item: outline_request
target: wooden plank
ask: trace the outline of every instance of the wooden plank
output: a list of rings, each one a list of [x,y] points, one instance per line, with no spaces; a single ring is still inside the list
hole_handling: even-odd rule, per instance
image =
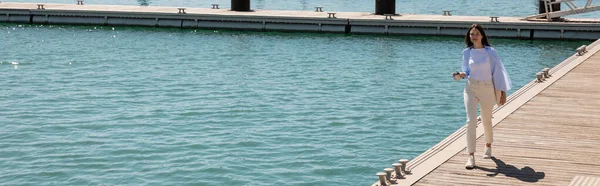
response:
[[[579,176],[575,176],[571,182],[570,181],[569,186],[600,186],[600,177],[595,177],[583,176],[577,175]]]

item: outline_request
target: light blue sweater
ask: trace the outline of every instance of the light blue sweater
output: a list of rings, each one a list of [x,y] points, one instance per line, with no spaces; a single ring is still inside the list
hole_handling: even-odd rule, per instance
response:
[[[502,91],[509,91],[512,87],[511,81],[506,70],[499,57],[495,49],[486,45],[485,47],[487,51],[490,56],[491,70],[492,74],[492,78],[495,88]],[[467,77],[469,77],[471,70],[469,66],[470,52],[473,47],[468,47],[463,52],[463,56],[462,60],[463,62],[462,67],[462,71],[465,72]]]

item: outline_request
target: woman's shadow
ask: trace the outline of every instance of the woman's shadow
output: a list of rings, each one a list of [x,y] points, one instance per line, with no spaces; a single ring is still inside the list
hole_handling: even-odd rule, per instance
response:
[[[491,172],[491,174],[487,174],[487,176],[493,177],[498,175],[499,174],[503,174],[508,177],[513,177],[519,180],[526,182],[536,182],[545,177],[545,173],[543,172],[537,172],[533,169],[527,166],[521,169],[519,169],[513,165],[507,164],[502,161],[501,160],[494,157],[490,158],[495,162],[497,166],[496,169],[490,169],[476,166],[475,168],[478,169],[489,172]]]

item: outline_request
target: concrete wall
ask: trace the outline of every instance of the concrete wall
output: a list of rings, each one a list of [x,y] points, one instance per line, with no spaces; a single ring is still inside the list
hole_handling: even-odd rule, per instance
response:
[[[142,18],[121,18],[109,17],[107,20],[107,24],[110,25],[118,25],[137,26],[155,26],[156,22],[156,19]]]
[[[534,33],[534,38],[555,39],[561,39],[561,31],[555,30],[535,30]]]
[[[23,23],[29,23],[30,21],[30,16],[28,15],[9,15],[8,22]]]
[[[231,29],[236,29],[257,30],[262,30],[264,25],[262,24],[264,23],[252,22],[232,22],[212,21],[201,21],[199,20],[198,24],[198,28],[210,28]]]
[[[45,24],[47,21],[48,17],[44,16],[35,15],[34,17],[33,15],[32,22],[35,23],[40,23]]]
[[[197,21],[193,20],[183,20],[182,27],[187,28],[197,28]]]
[[[519,30],[513,29],[488,29],[487,28],[486,33],[488,36],[489,37],[506,37],[515,38],[519,36],[518,31]],[[467,32],[463,33],[466,34],[466,33]]]
[[[422,35],[437,35],[437,28],[433,28],[415,27],[390,27],[389,26],[388,31],[390,34],[403,34]]]
[[[595,32],[577,31],[579,32],[571,31],[565,31],[564,34],[564,38],[580,38],[584,39],[597,40],[599,37],[600,39],[600,32]]]
[[[267,30],[274,30],[293,31],[311,31],[318,32],[319,30],[319,25],[317,24],[295,24],[275,23],[266,23],[265,28]]]
[[[518,31],[517,32],[518,34],[517,34],[519,38],[530,38],[531,30],[529,29],[521,29],[519,34]]]
[[[332,32],[345,33],[345,25],[322,25],[321,30],[323,32]]]
[[[384,34],[386,33],[386,29],[385,26],[365,26],[359,25],[361,26],[352,26],[351,29],[351,33],[360,33],[377,34]]]
[[[462,28],[440,28],[440,35],[460,36],[464,36],[466,34],[467,30],[468,29]]]
[[[105,17],[74,17],[54,16],[49,16],[47,20],[47,23],[52,24],[82,24],[99,25],[103,25],[105,21]],[[36,22],[35,18],[39,16],[35,16],[34,18],[34,22]]]
[[[182,20],[172,19],[159,19],[157,23],[159,27],[181,27],[182,25]]]

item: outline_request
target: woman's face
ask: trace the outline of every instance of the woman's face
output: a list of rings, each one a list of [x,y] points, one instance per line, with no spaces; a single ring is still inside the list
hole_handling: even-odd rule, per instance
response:
[[[475,28],[471,29],[471,30],[469,34],[470,34],[470,39],[472,43],[481,43],[482,40],[482,36],[479,30]]]

